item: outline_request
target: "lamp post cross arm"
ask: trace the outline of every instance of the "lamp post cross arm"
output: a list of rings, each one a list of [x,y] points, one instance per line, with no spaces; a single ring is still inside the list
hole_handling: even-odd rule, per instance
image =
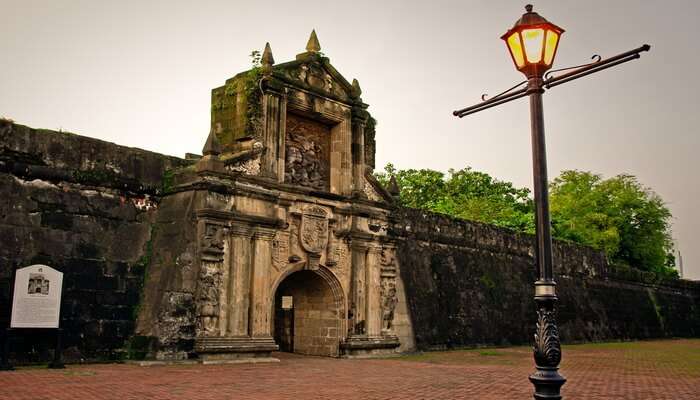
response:
[[[642,52],[650,50],[651,46],[647,44],[640,47],[617,55],[603,60],[599,59],[592,63],[581,66],[563,74],[556,76],[546,76],[556,71],[550,71],[541,82],[540,89],[544,88],[548,89],[615,66],[640,58]],[[513,91],[511,91],[526,82],[522,82],[502,94],[469,107],[453,111],[453,115],[460,118],[502,104],[530,95],[537,89],[530,86]],[[571,68],[565,68],[558,71],[568,70]]]

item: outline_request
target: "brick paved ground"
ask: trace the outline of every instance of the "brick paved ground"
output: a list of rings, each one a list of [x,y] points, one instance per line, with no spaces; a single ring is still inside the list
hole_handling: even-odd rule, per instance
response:
[[[25,368],[10,372],[0,372],[0,399],[24,400],[143,399],[295,399],[527,399],[531,398],[531,386],[526,378],[532,367],[530,352],[526,347],[428,353],[381,360],[341,360],[280,354],[282,361],[276,364],[204,366],[200,365],[143,367],[119,364],[70,366],[65,370]],[[700,339],[682,340],[565,346],[562,372],[570,380],[564,387],[565,399],[700,399]]]

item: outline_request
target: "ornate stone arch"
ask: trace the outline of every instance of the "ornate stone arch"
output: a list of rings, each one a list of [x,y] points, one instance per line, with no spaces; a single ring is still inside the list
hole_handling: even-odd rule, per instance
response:
[[[347,332],[347,302],[345,294],[341,284],[338,278],[330,269],[323,265],[319,265],[317,269],[309,271],[316,273],[327,284],[330,289],[334,299],[334,304],[338,318],[338,336],[341,342],[346,338]],[[306,263],[302,262],[288,267],[276,280],[271,287],[270,293],[271,315],[274,315],[275,309],[275,297],[280,284],[292,274],[306,269]],[[271,318],[270,324],[272,326],[274,318]]]

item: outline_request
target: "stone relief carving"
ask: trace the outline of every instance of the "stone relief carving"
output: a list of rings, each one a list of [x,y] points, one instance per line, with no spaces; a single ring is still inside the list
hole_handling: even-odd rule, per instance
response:
[[[301,222],[299,216],[296,215],[292,217],[290,226],[291,226],[289,237],[289,248],[290,254],[288,260],[293,263],[302,260],[303,249],[302,251],[299,238],[300,226]]]
[[[321,89],[333,93],[335,89],[333,79],[321,66],[312,64],[302,64],[299,70],[298,79],[312,87],[317,89]]]
[[[300,237],[302,248],[307,252],[308,266],[309,269],[317,269],[320,260],[321,254],[326,248],[328,243],[329,229],[328,213],[324,208],[317,206],[310,206],[303,211],[301,218],[300,233]]]
[[[226,171],[237,172],[248,175],[260,175],[261,161],[259,156],[238,163],[234,163],[226,166]]]
[[[302,247],[308,252],[317,254],[322,252],[326,247],[328,242],[329,224],[327,211],[323,208],[318,206],[312,206],[305,209],[302,215],[301,220],[300,235]]]
[[[223,253],[224,249],[223,227],[219,225],[206,223],[204,226],[204,233],[202,236],[201,244],[202,248],[202,253],[215,253],[213,254]]]
[[[294,114],[288,114],[287,119],[285,161],[285,182],[313,188],[319,190],[328,190],[329,184],[330,128],[320,123]]]
[[[221,263],[203,262],[200,269],[197,299],[198,310],[197,321],[197,328],[199,336],[213,336],[218,335],[219,331],[218,327],[219,311],[219,290],[222,278],[221,267]]]
[[[368,228],[371,232],[378,233],[382,232],[386,233],[388,229],[388,224],[383,220],[375,218],[370,218],[367,220],[367,224]]]
[[[201,255],[201,264],[198,278],[198,282],[196,298],[197,303],[197,331],[199,335],[207,336],[218,335],[218,324],[220,304],[219,303],[219,295],[222,278],[222,272],[221,268],[224,252],[224,239],[226,232],[226,228],[221,225],[205,222],[203,228],[200,241]]]
[[[289,252],[290,244],[290,236],[288,232],[277,232],[275,237],[272,242],[272,257],[273,265],[278,271],[282,271],[288,264],[290,260]]]
[[[396,291],[396,266],[393,251],[385,248],[380,253],[381,276],[380,287],[380,292],[382,320],[382,334],[393,334],[393,322],[395,309],[398,302]]]
[[[332,267],[338,265],[338,241],[335,234],[335,229],[338,222],[332,219],[329,224],[329,230],[327,250],[326,255],[326,266]]]
[[[343,276],[349,273],[350,268],[350,264],[349,245],[347,239],[340,240],[336,239],[335,251],[334,251],[336,263],[333,269],[334,273],[338,275]]]

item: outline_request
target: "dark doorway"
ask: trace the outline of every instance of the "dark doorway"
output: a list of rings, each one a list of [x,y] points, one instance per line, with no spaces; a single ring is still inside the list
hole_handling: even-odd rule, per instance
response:
[[[280,350],[302,354],[337,357],[339,341],[339,317],[336,302],[331,289],[327,282],[315,272],[306,270],[293,273],[281,282],[275,294],[274,333],[276,342],[280,346]]]
[[[294,344],[293,340],[294,336],[294,319],[293,296],[281,296],[279,300],[275,300],[280,304],[276,304],[275,315],[275,339],[281,351],[288,352],[294,352]]]

